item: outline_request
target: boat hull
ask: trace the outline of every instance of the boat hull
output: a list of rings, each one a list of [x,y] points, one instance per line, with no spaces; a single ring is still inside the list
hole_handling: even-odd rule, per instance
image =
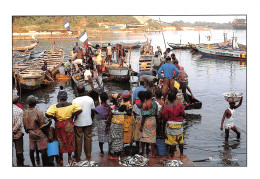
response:
[[[223,50],[222,51],[218,50],[202,48],[202,47],[196,45],[196,49],[204,56],[209,57],[222,59],[227,60],[231,60],[246,61],[246,54],[243,52],[231,52]]]
[[[109,69],[109,75],[112,76],[122,76],[120,77],[124,76],[128,76],[129,72],[130,71],[126,68],[122,68],[118,69],[114,68],[116,69],[110,68]]]

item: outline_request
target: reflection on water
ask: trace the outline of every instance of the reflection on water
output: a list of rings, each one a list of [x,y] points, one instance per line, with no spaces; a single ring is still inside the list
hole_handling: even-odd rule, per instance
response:
[[[221,151],[220,152],[219,156],[221,160],[221,164],[225,166],[239,166],[238,159],[232,152],[232,150],[237,149],[239,147],[240,143],[240,141],[238,140],[234,141],[230,141],[232,142],[227,141],[223,142],[223,150]]]
[[[246,166],[246,140],[247,136],[246,125],[247,118],[246,113],[246,102],[247,98],[246,81],[246,73],[247,67],[245,62],[221,60],[201,57],[201,54],[193,54],[188,50],[173,50],[179,62],[180,66],[183,66],[189,77],[189,85],[195,98],[202,102],[202,108],[198,110],[193,110],[187,111],[187,113],[201,115],[200,119],[185,119],[184,126],[184,135],[185,153],[192,160],[204,159],[210,157],[220,159],[216,161],[196,163],[197,166]],[[225,110],[229,107],[228,103],[224,100],[223,93],[230,91],[241,92],[244,94],[243,104],[236,110],[234,115],[235,123],[238,128],[241,132],[241,137],[240,142],[231,142],[237,137],[230,132],[230,141],[225,145],[223,132],[219,130],[222,117]],[[21,103],[26,107],[25,101],[28,95],[32,94],[39,98],[38,108],[45,112],[49,106],[57,102],[57,94],[59,90],[60,83],[55,84],[35,91],[30,93],[21,94]],[[88,34],[89,36],[93,35],[92,41],[101,41],[101,34],[103,42],[108,41],[112,43],[122,41],[126,42],[145,41],[144,33],[134,33],[130,32],[122,33],[112,33],[98,33]],[[172,42],[179,43],[180,35],[182,43],[198,43],[198,31],[168,31],[164,33],[166,42]],[[55,45],[56,49],[63,48],[66,56],[65,61],[71,57],[71,51],[77,39],[55,39]],[[116,92],[120,93],[124,90],[131,90],[130,85],[115,83],[105,83],[109,93]],[[148,33],[147,35],[152,41],[153,47],[160,46],[164,51],[165,49],[162,33]],[[133,49],[130,62],[133,70],[137,71],[139,69],[138,64],[140,54],[138,49]],[[51,50],[54,40],[41,40],[34,51]],[[68,94],[68,101],[71,101],[76,97],[71,82],[63,84]],[[223,41],[223,30],[215,30],[211,32],[213,34],[212,42],[219,42]],[[237,34],[239,43],[246,44],[246,31],[239,31]],[[24,143],[25,155],[29,158],[28,151],[28,135],[24,136]],[[202,37],[210,32],[208,31],[201,32],[201,43],[207,42]],[[25,163],[30,164],[30,159],[27,158]],[[224,31],[233,35],[232,31]],[[94,129],[94,135],[96,135],[96,126]],[[98,148],[93,148],[93,150],[98,150]],[[19,40],[15,42],[21,43]],[[16,163],[14,158],[12,159]],[[226,159],[232,159],[231,161]]]

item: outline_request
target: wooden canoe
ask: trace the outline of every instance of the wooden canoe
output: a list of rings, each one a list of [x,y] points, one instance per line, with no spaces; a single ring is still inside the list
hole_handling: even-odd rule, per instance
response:
[[[195,45],[196,49],[204,56],[208,57],[221,59],[228,60],[232,60],[245,61],[247,60],[246,53],[247,52],[241,51],[234,51],[224,50],[217,48],[208,48],[204,46],[199,45]],[[209,45],[208,47],[210,47]]]
[[[201,102],[195,98],[192,99],[191,95],[187,94],[189,99],[191,103],[190,105],[186,106],[185,105],[185,110],[197,109],[201,109],[202,105],[202,102]]]
[[[13,51],[24,51],[33,49],[37,44],[38,43],[35,43],[31,44],[27,46],[15,46],[13,47]]]
[[[191,44],[181,44],[171,43],[167,42],[167,43],[171,48],[176,49],[190,49],[193,48],[189,45]]]

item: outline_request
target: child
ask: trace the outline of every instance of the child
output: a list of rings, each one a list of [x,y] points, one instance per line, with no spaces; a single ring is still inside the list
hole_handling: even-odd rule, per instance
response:
[[[223,130],[223,125],[224,123],[225,131],[225,139],[228,140],[229,136],[229,130],[232,129],[235,133],[236,131],[237,137],[237,139],[240,139],[240,133],[234,124],[234,120],[232,116],[234,113],[234,109],[237,109],[242,103],[243,96],[242,98],[241,96],[241,99],[238,105],[235,105],[235,102],[231,102],[229,103],[230,107],[227,109],[226,110],[224,114],[222,119],[221,124],[220,130]]]

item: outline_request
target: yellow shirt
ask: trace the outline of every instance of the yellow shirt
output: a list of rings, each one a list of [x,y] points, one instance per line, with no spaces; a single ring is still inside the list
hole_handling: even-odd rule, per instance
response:
[[[46,114],[50,115],[54,115],[57,119],[59,121],[63,121],[68,119],[71,118],[72,115],[82,109],[77,103],[75,103],[71,102],[73,103],[68,103],[64,105],[64,107],[59,104],[55,104],[49,107],[47,111],[46,110]]]

